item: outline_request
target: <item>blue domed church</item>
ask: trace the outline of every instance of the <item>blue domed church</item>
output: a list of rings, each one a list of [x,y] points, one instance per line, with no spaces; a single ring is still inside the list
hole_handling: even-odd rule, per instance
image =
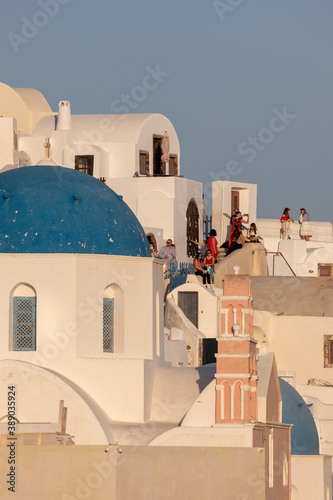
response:
[[[82,172],[54,165],[38,165],[9,170],[0,174],[0,265],[2,281],[1,293],[1,350],[0,373],[3,380],[11,379],[20,392],[18,422],[42,421],[53,421],[58,412],[59,401],[64,399],[69,407],[67,429],[75,435],[75,443],[96,444],[111,441],[108,421],[143,422],[149,412],[155,366],[163,364],[163,291],[162,264],[151,257],[150,247],[142,227],[122,198],[99,180]]]
[[[6,171],[1,174],[0,194],[1,198],[1,232],[0,253],[50,253],[115,255],[149,257],[150,250],[145,233],[134,214],[122,200],[122,196],[117,194],[100,181],[79,171],[56,166],[34,166]]]

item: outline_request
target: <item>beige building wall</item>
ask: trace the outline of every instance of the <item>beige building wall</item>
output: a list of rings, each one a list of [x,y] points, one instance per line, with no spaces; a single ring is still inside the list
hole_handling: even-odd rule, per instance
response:
[[[17,163],[18,159],[17,148],[17,127],[15,118],[1,116],[0,119],[0,166],[5,166],[9,165],[11,166]]]
[[[84,391],[114,420],[137,422],[144,421],[149,410],[152,391],[152,377],[146,377],[146,371],[150,368],[145,361],[164,365],[162,262],[150,258],[96,255],[36,254],[13,255],[1,254],[0,265],[3,283],[0,292],[0,348],[3,359],[20,361],[43,367],[68,380]],[[35,291],[37,303],[36,316],[36,351],[14,351],[12,347],[12,296],[19,283],[27,284]],[[103,296],[110,287],[116,292],[115,343],[118,347],[114,353],[103,352]]]
[[[18,446],[14,449],[16,453],[15,476],[15,494],[8,490],[5,473],[0,475],[0,496],[2,500],[12,499],[19,500],[59,500],[87,499],[92,500],[146,500],[150,499],[169,500],[192,500],[197,497],[212,500],[250,499],[265,500],[264,454],[255,449],[220,448],[180,448],[112,446],[105,454],[106,446]],[[8,447],[0,447],[0,463],[7,464],[4,468],[7,474]]]
[[[215,264],[215,286],[222,288],[224,276],[234,274],[233,267],[238,265],[239,269],[239,274],[243,275],[247,274],[251,276],[267,276],[268,272],[265,248],[261,243],[250,243],[245,245],[240,249],[235,251]]]
[[[291,467],[290,462],[290,429],[273,424],[267,424],[271,427],[265,427],[265,444],[266,476],[266,500],[289,500],[290,472]]]
[[[322,455],[317,456],[305,455],[293,455],[291,458],[291,500],[332,500],[332,486],[331,463],[331,457]]]
[[[333,335],[333,317],[322,318],[307,316],[288,316],[263,313],[260,311],[254,311],[254,323],[262,328],[266,333],[265,339],[268,351],[275,353],[278,371],[295,371],[298,383],[306,385],[311,378],[315,378],[327,381],[333,384],[333,367],[324,367],[324,346],[325,336]]]

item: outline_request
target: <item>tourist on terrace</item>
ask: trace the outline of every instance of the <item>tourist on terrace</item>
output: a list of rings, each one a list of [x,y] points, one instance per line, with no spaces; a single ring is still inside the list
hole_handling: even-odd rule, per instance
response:
[[[211,250],[209,248],[207,251],[207,254],[204,260],[204,270],[206,270],[208,275],[207,278],[208,282],[209,284],[211,279],[211,283],[214,284],[214,268],[215,260]],[[210,277],[209,280],[208,279],[208,277]]]
[[[310,231],[309,219],[309,215],[306,211],[305,208],[301,208],[300,211],[299,223],[300,223],[300,238],[306,241],[310,241],[309,237],[311,236]]]
[[[258,237],[259,239],[257,232],[257,228],[255,223],[251,223],[248,233],[247,237],[245,237],[245,241],[247,242],[251,242],[255,243],[258,242]]]
[[[281,227],[280,231],[282,239],[286,238],[290,239],[289,233],[290,234],[291,233],[290,226],[290,222],[291,220],[294,224],[294,219],[290,218],[290,208],[285,208],[282,215],[280,220],[281,222]]]
[[[207,280],[209,285],[210,283],[210,275],[203,267],[203,258],[201,252],[198,252],[196,257],[193,261],[195,271],[194,275],[201,276],[203,280],[203,284],[206,285]]]
[[[174,261],[176,261],[176,249],[174,245],[172,245],[172,240],[168,239],[165,246],[162,246],[158,254],[158,258],[169,262]]]
[[[207,244],[208,249],[207,250],[207,255],[209,249],[214,260],[214,263],[217,262],[218,249],[218,245],[216,237],[216,233],[217,234],[215,229],[211,229],[210,234],[210,238],[209,236]]]
[[[152,257],[157,258],[158,256],[158,252],[155,250],[154,245],[153,243],[150,243],[151,255]]]
[[[197,242],[193,240],[189,240],[194,244],[198,246],[198,248],[199,252],[201,253],[203,257],[205,257],[207,250],[208,239],[206,239],[204,243]]]
[[[243,234],[237,229],[235,229],[233,233],[232,240],[230,244],[227,252],[227,256],[234,251],[238,249],[241,249],[243,245],[245,242],[245,238]]]
[[[236,230],[240,233],[242,233],[242,226],[243,222],[248,223],[249,221],[249,214],[244,214],[243,216],[239,209],[234,209],[234,214],[231,219],[232,225],[229,240],[229,246],[228,244],[229,248],[233,239],[233,234]]]

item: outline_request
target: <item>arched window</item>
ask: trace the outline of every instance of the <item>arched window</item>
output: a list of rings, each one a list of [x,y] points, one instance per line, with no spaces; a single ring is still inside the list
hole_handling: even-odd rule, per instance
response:
[[[105,289],[103,295],[103,352],[114,353],[123,352],[124,348],[124,303],[123,291],[118,285],[112,284]]]
[[[157,244],[156,239],[153,233],[147,233],[147,236],[146,234],[149,244],[152,244],[154,248],[154,249],[156,253],[158,249],[157,248]]]
[[[192,199],[189,203],[186,214],[187,220],[187,255],[191,257],[195,257],[198,251],[198,246],[191,242],[190,240],[194,241],[199,242],[199,211],[196,202]]]
[[[25,284],[20,284],[12,291],[12,340],[10,348],[15,351],[36,351],[36,294],[33,288]]]
[[[244,416],[242,415],[244,414],[243,409],[243,386],[242,382],[238,381],[237,380],[234,384],[234,410],[233,419],[238,420],[243,420]]]
[[[103,298],[103,352],[114,352],[114,298]]]
[[[221,400],[221,406],[222,404],[221,413],[222,419],[226,420],[230,420],[232,418],[231,411],[232,402],[231,399],[231,390],[230,383],[227,381],[223,381],[222,385],[223,391],[222,389]]]

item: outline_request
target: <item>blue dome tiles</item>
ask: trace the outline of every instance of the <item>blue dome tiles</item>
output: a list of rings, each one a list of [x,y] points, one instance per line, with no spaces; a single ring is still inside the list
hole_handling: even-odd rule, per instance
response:
[[[293,424],[291,431],[291,455],[319,455],[319,442],[317,430],[313,417],[306,403],[298,392],[290,385],[282,379],[279,379],[282,398],[282,422],[288,424]]]
[[[0,253],[71,253],[116,255],[150,257],[151,253],[148,241],[144,231],[138,220],[120,196],[100,181],[89,175],[75,170],[58,166],[29,166],[6,171],[0,174]]]

